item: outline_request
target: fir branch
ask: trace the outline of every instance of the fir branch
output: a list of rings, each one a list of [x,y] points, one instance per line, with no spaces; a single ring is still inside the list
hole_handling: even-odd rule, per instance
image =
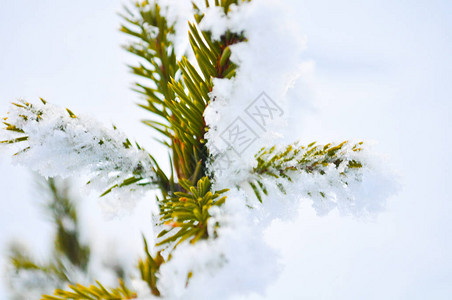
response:
[[[174,196],[166,198],[161,201],[160,214],[160,220],[166,228],[159,233],[158,238],[161,240],[155,245],[159,246],[171,244],[175,247],[186,240],[190,240],[190,243],[195,243],[201,239],[205,239],[209,237],[208,224],[210,217],[209,209],[214,206],[221,206],[226,200],[226,196],[219,197],[228,190],[223,190],[211,192],[211,183],[208,177],[204,177],[197,182],[196,186],[187,180],[182,180],[181,185],[184,189],[184,192],[176,192]]]
[[[9,247],[9,263],[13,268],[13,273],[18,274],[24,272],[35,274],[40,274],[50,281],[56,284],[60,284],[62,282],[70,282],[70,274],[68,274],[68,270],[59,257],[54,257],[52,261],[47,263],[40,263],[36,261],[31,256],[26,250],[26,249],[18,244],[10,244]],[[21,291],[15,289],[14,286],[16,285],[12,285],[12,292],[16,294],[20,293]]]
[[[160,296],[160,292],[157,287],[157,283],[159,270],[161,265],[165,262],[163,256],[161,255],[161,251],[157,252],[154,258],[149,252],[147,240],[143,236],[145,255],[146,253],[146,259],[140,259],[138,264],[138,268],[140,272],[141,279],[147,283],[151,291],[154,296]]]
[[[44,191],[48,194],[48,199],[45,203],[44,207],[46,214],[50,216],[52,222],[56,228],[53,251],[47,262],[44,263],[36,262],[23,246],[16,244],[10,245],[10,255],[9,260],[15,274],[31,274],[35,277],[45,278],[47,282],[52,282],[54,286],[59,286],[63,284],[74,283],[75,278],[79,277],[78,274],[83,274],[87,275],[87,267],[90,256],[90,250],[89,246],[82,243],[79,238],[79,225],[77,215],[77,210],[70,196],[68,182],[59,182],[51,178],[47,180],[40,179],[39,184]],[[11,286],[12,292],[20,298],[21,292],[14,283]],[[43,290],[44,286],[37,286],[36,289]]]
[[[103,189],[110,186],[102,195],[106,195],[114,189],[127,187],[132,191],[142,185],[169,186],[168,180],[152,156],[138,146],[136,147],[114,127],[113,130],[107,129],[89,119],[76,116],[71,110],[63,110],[42,100],[43,104],[32,104],[22,101],[13,105],[6,120],[4,129],[14,135],[21,135],[17,138],[11,138],[0,142],[0,144],[19,144],[23,145],[22,149],[14,155],[15,159],[27,164],[33,169],[45,176],[61,176],[66,177],[86,171],[92,176],[90,182],[98,181]]]
[[[57,227],[55,241],[55,249],[56,255],[64,257],[68,259],[72,265],[77,267],[83,271],[86,271],[90,255],[90,250],[88,246],[81,244],[79,237],[79,227],[77,215],[77,211],[69,196],[68,186],[66,182],[58,186],[54,178],[49,178],[47,181],[47,185],[51,198],[51,199],[47,204],[47,211],[50,213],[54,223]]]
[[[135,91],[146,96],[147,103],[139,105],[162,119],[160,122],[166,122],[171,113],[168,109],[167,104],[174,100],[175,95],[173,90],[169,88],[169,83],[177,78],[178,66],[174,46],[171,38],[174,33],[174,24],[169,24],[161,11],[158,1],[153,1],[152,5],[148,0],[141,2],[136,2],[135,7],[133,11],[125,7],[126,13],[122,16],[128,25],[121,25],[121,31],[133,37],[134,41],[123,47],[128,51],[138,56],[141,60],[138,66],[130,66],[132,73],[144,78],[148,79],[147,84],[135,83],[136,87]],[[160,126],[146,120],[145,123],[158,131],[167,137],[171,137],[171,130],[162,131]]]
[[[168,119],[175,134],[171,137],[173,142],[173,153],[176,170],[179,178],[188,178],[196,181],[205,175],[208,150],[205,145],[204,135],[207,130],[203,115],[210,100],[209,94],[213,87],[213,78],[232,78],[235,74],[236,65],[231,62],[229,46],[245,40],[244,36],[228,32],[218,41],[212,40],[209,32],[199,31],[195,24],[190,24],[189,37],[191,46],[194,51],[201,75],[185,56],[178,64],[184,81],[180,82],[172,81],[170,86],[177,96],[175,101],[168,105],[173,115]],[[199,167],[200,171],[196,178],[192,176]]]
[[[190,24],[190,28],[189,37],[191,46],[193,50],[199,66],[204,76],[206,83],[210,92],[213,86],[212,82],[212,78],[231,78],[235,75],[236,65],[230,61],[231,52],[229,47],[237,43],[247,41],[243,33],[235,33],[228,31],[223,34],[218,41],[212,39],[211,33],[207,31],[199,31],[195,24]]]
[[[291,183],[293,175],[302,172],[310,174],[315,173],[322,175],[326,174],[328,168],[332,166],[336,169],[340,170],[340,173],[345,179],[350,171],[354,169],[359,169],[363,167],[362,163],[357,157],[356,153],[362,151],[362,142],[352,145],[347,140],[339,144],[318,145],[314,142],[306,146],[299,146],[297,142],[278,151],[276,146],[269,148],[263,148],[255,155],[257,162],[257,166],[252,169],[252,178],[248,183],[251,187],[259,201],[262,202],[262,194],[267,195],[267,189],[263,181],[264,178],[272,178],[277,179],[281,178]],[[277,186],[281,192],[285,194],[285,190],[283,185],[279,184]],[[322,194],[323,198],[326,195]]]
[[[126,48],[131,52],[143,58],[150,67],[145,67],[143,63],[138,67],[132,67],[135,74],[148,79],[152,82],[152,86],[146,86],[138,84],[140,88],[139,92],[147,96],[148,105],[139,105],[165,121],[147,120],[143,122],[158,132],[171,139],[171,144],[162,142],[171,147],[175,170],[179,179],[188,179],[196,181],[205,175],[205,166],[209,152],[205,146],[204,135],[207,129],[203,117],[203,113],[210,99],[208,93],[213,89],[212,78],[230,78],[234,76],[236,67],[229,59],[231,54],[229,46],[245,40],[242,34],[227,32],[222,36],[220,41],[213,41],[209,32],[202,32],[198,30],[195,24],[190,24],[189,38],[191,46],[195,54],[197,63],[203,75],[200,75],[194,66],[184,57],[177,63],[171,38],[174,24],[168,24],[156,0],[151,5],[149,1],[136,4],[136,13],[129,10],[124,18],[128,23],[134,26],[135,31],[123,25],[121,30],[140,42],[131,44]],[[239,3],[239,1],[216,1],[214,5],[224,7],[225,11],[229,11],[230,5]],[[194,177],[198,169],[198,174]]]
[[[68,285],[71,291],[67,291],[59,289],[55,290],[54,295],[43,295],[41,300],[76,300],[80,299],[87,300],[122,300],[135,299],[137,298],[137,294],[126,287],[122,280],[120,280],[118,288],[107,289],[96,280],[97,286],[93,285],[86,287],[80,284],[74,285]]]

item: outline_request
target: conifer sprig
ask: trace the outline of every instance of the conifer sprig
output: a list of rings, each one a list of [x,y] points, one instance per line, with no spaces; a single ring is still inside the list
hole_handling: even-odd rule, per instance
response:
[[[208,151],[205,145],[204,135],[208,129],[205,124],[203,113],[210,100],[209,94],[213,87],[213,78],[234,77],[236,65],[231,62],[229,46],[245,40],[242,36],[228,32],[218,41],[213,41],[209,32],[199,31],[195,24],[190,24],[189,39],[199,67],[203,74],[201,75],[185,56],[179,63],[182,76],[182,82],[171,81],[170,86],[177,96],[175,101],[169,105],[173,114],[169,121],[175,134],[172,138],[173,161],[179,178],[184,178],[196,181],[205,175],[206,164],[208,155]],[[199,167],[201,172],[195,174]]]
[[[148,80],[146,84],[136,83],[136,91],[146,96],[147,104],[140,104],[140,106],[161,117],[164,123],[171,114],[168,110],[167,103],[174,100],[174,93],[168,86],[171,79],[175,79],[178,69],[174,45],[171,38],[174,33],[173,23],[169,25],[157,1],[153,1],[152,5],[146,0],[144,2],[135,2],[135,8],[133,11],[125,7],[124,9],[127,14],[121,15],[128,25],[121,25],[121,31],[135,38],[129,45],[124,47],[128,51],[136,55],[142,59],[138,66],[130,66],[132,72],[137,75]],[[156,129],[160,129],[156,124]]]
[[[226,200],[226,196],[220,196],[228,190],[222,190],[211,192],[211,183],[208,177],[203,177],[197,182],[196,186],[191,184],[188,180],[182,180],[180,183],[184,190],[183,192],[176,192],[173,196],[161,200],[160,215],[160,220],[167,229],[162,230],[158,235],[159,241],[156,245],[159,246],[170,244],[175,247],[184,241],[189,239],[190,243],[195,243],[201,239],[205,239],[209,237],[208,229],[211,224],[208,223],[211,216],[209,212],[210,208],[214,206],[220,207]]]
[[[151,6],[147,0],[140,4],[136,4],[136,14],[127,9],[128,15],[124,19],[130,24],[134,26],[135,31],[123,25],[121,30],[135,38],[138,42],[131,43],[126,49],[144,59],[154,67],[146,67],[142,64],[138,67],[132,67],[133,73],[150,79],[152,86],[144,86],[138,83],[141,93],[146,95],[148,104],[146,106],[140,105],[158,117],[163,117],[162,121],[154,119],[147,120],[143,122],[171,140],[162,142],[172,149],[172,160],[178,179],[189,179],[195,182],[205,175],[205,164],[209,153],[205,146],[204,135],[207,129],[203,117],[204,111],[210,100],[208,93],[212,91],[212,78],[232,78],[235,74],[236,65],[230,61],[230,45],[246,40],[242,34],[227,32],[221,37],[220,41],[213,41],[209,32],[199,31],[196,24],[189,24],[189,39],[197,61],[198,66],[203,74],[198,74],[196,67],[192,65],[186,57],[182,57],[180,61],[176,62],[174,47],[171,41],[174,24],[168,24],[166,19],[163,15],[157,1]],[[230,10],[230,5],[239,3],[239,1],[215,1],[214,5],[224,7],[226,12]],[[167,42],[163,46],[157,46],[163,41]],[[202,16],[198,15],[197,21],[201,21]],[[210,5],[207,0],[206,7]]]
[[[44,263],[38,262],[21,246],[17,244],[13,244],[9,246],[9,262],[13,269],[14,274],[16,275],[23,272],[27,273],[40,274],[44,276],[48,280],[56,284],[65,283],[70,283],[71,281],[70,275],[67,268],[64,264],[61,256],[54,254],[58,256],[52,258],[49,262]],[[14,291],[16,293],[20,291]]]
[[[134,146],[128,138],[118,139],[119,133],[114,125],[113,130],[101,127],[97,128],[89,128],[85,119],[81,119],[70,110],[63,111],[41,99],[42,104],[32,104],[22,100],[12,105],[14,109],[10,111],[10,116],[4,119],[4,129],[19,137],[11,138],[0,142],[0,144],[17,144],[24,145],[22,149],[13,156],[20,157],[37,147],[49,153],[56,153],[60,147],[67,147],[61,153],[84,162],[80,165],[74,165],[70,159],[59,163],[67,166],[66,172],[70,174],[78,169],[88,169],[92,176],[93,181],[102,175],[107,182],[114,182],[114,184],[104,191],[101,196],[104,196],[115,189],[128,187],[148,185],[165,188],[170,186],[169,180],[151,155],[141,148],[138,143]],[[60,144],[46,142],[56,136],[61,140]],[[53,156],[40,158],[51,160]],[[42,133],[36,130],[42,126]],[[63,176],[69,176],[66,174],[59,174]],[[38,169],[39,172],[46,171]]]
[[[39,273],[57,286],[66,283],[74,283],[75,277],[74,272],[83,274],[87,274],[87,268],[90,257],[90,247],[80,241],[79,232],[79,223],[75,204],[69,193],[69,186],[67,182],[59,182],[52,178],[47,180],[39,178],[39,185],[49,195],[43,208],[51,220],[56,229],[53,251],[47,262],[43,263],[35,261],[33,257],[27,253],[26,249],[17,244],[10,245],[10,263],[13,268],[14,273],[18,274],[23,272],[36,274]],[[16,293],[20,291],[13,291]]]
[[[140,259],[138,264],[138,268],[140,272],[141,279],[147,283],[151,291],[154,296],[160,296],[160,292],[157,287],[157,283],[160,267],[165,261],[162,255],[161,256],[161,251],[158,251],[154,257],[150,253],[148,247],[147,239],[143,236],[144,245],[144,249],[146,257],[145,259]]]
[[[59,289],[55,290],[54,295],[43,295],[42,300],[63,300],[67,299],[78,300],[124,300],[135,299],[137,298],[137,294],[126,287],[123,281],[121,279],[119,282],[119,287],[110,289],[106,288],[96,280],[97,285],[91,285],[87,287],[80,284],[73,285],[69,285],[70,291]]]
[[[90,248],[80,242],[79,222],[76,209],[70,198],[67,183],[58,185],[52,177],[47,180],[48,189],[51,195],[51,201],[48,202],[46,210],[50,213],[54,223],[56,224],[57,230],[55,241],[55,250],[57,254],[63,256],[68,259],[73,266],[78,266],[82,271],[86,271],[90,255]]]
[[[255,156],[257,161],[257,165],[252,171],[254,178],[248,182],[260,202],[262,202],[262,194],[267,195],[268,191],[263,181],[264,178],[273,178],[277,179],[281,178],[291,182],[293,175],[301,172],[310,173],[317,173],[325,176],[326,168],[332,166],[337,169],[341,168],[341,175],[345,178],[350,170],[362,168],[362,163],[351,156],[352,153],[362,151],[363,142],[351,145],[349,141],[345,141],[339,144],[330,143],[325,145],[317,145],[315,141],[306,146],[300,146],[296,143],[290,145],[278,151],[276,146],[269,148],[262,148]],[[284,187],[280,182],[277,186],[282,193],[286,193]]]

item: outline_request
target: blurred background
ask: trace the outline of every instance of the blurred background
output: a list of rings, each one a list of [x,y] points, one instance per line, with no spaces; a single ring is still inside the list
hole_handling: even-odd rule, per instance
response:
[[[296,220],[274,222],[267,232],[268,241],[281,250],[281,261],[285,266],[279,279],[268,287],[266,296],[251,295],[242,299],[449,299],[452,292],[452,200],[447,188],[450,183],[451,111],[451,8],[450,1],[430,0],[408,1],[370,0],[366,1],[284,0],[307,38],[307,50],[303,53],[304,59],[315,61],[315,73],[307,79],[306,96],[288,117],[293,129],[293,140],[326,142],[347,139],[377,140],[376,150],[387,155],[390,165],[400,175],[401,191],[388,201],[387,210],[374,218],[365,220],[331,214],[325,217],[317,217],[308,203],[302,203],[299,216]],[[16,0],[0,2],[0,116],[5,115],[11,102],[21,98],[36,102],[40,97],[78,113],[90,114],[106,124],[114,123],[129,136],[165,160],[164,149],[152,141],[151,131],[139,122],[147,113],[134,105],[141,100],[129,89],[134,79],[125,65],[136,60],[120,48],[126,39],[118,30],[120,22],[119,12],[124,1],[109,0],[85,1]],[[0,246],[3,253],[10,240],[23,240],[38,257],[50,251],[53,231],[40,206],[42,198],[31,174],[22,167],[12,166],[9,157],[2,152],[0,156]],[[98,252],[108,249],[132,265],[142,252],[141,232],[151,233],[150,203],[142,200],[133,212],[111,220],[104,217],[94,196],[80,196],[82,239],[94,244]],[[0,299],[7,299],[5,286],[0,284]],[[0,266],[3,270],[5,256],[0,254]]]

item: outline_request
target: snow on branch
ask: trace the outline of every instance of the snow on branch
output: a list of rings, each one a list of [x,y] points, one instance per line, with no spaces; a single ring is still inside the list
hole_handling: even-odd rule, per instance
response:
[[[312,200],[314,207],[319,214],[325,214],[336,207],[341,212],[347,214],[363,215],[377,211],[382,208],[387,197],[395,191],[394,181],[390,172],[382,172],[378,166],[377,156],[373,154],[360,142],[355,144],[347,141],[337,144],[331,143],[324,145],[318,145],[314,142],[306,146],[302,146],[296,143],[283,147],[262,148],[256,155],[256,165],[250,172],[248,183],[261,203],[267,200],[262,197],[269,194],[269,189],[276,188],[282,193],[291,196],[288,198],[308,198]]]
[[[83,176],[88,175],[90,185],[104,192],[102,196],[117,188],[126,188],[130,191],[134,191],[143,185],[159,183],[158,168],[150,155],[138,146],[134,147],[128,139],[119,131],[115,127],[108,129],[92,119],[76,115],[70,111],[50,104],[42,99],[42,103],[34,104],[21,100],[17,103],[13,103],[7,118],[3,122],[6,126],[0,134],[0,144],[15,144],[19,151],[13,155],[13,160],[17,163],[28,167],[46,177],[53,177],[60,176],[64,178],[71,176]]]
[[[257,166],[253,168],[252,173],[255,178],[248,182],[254,191],[258,199],[262,202],[261,193],[267,194],[267,190],[262,180],[263,178],[285,179],[290,183],[296,173],[318,174],[328,176],[331,170],[336,170],[342,177],[338,179],[345,184],[349,173],[356,169],[363,168],[362,159],[358,154],[362,150],[361,146],[363,142],[353,145],[346,141],[336,145],[330,144],[322,146],[318,145],[314,142],[306,146],[297,146],[298,142],[278,150],[274,146],[270,148],[262,148],[256,156]],[[286,193],[283,184],[280,183],[276,186],[284,193]],[[325,197],[325,190],[317,192],[323,197]],[[311,194],[315,191],[309,191],[309,187],[306,193]]]

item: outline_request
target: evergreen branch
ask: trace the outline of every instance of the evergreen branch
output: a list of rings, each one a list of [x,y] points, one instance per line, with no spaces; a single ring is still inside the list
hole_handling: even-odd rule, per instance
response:
[[[137,91],[145,95],[147,99],[147,105],[139,105],[165,120],[172,114],[168,111],[167,104],[173,100],[175,96],[173,91],[169,87],[170,80],[177,78],[176,74],[179,68],[177,62],[174,46],[171,37],[174,33],[174,25],[168,23],[162,12],[157,0],[151,4],[146,0],[141,2],[136,2],[134,11],[125,8],[127,14],[122,16],[129,27],[125,25],[121,25],[121,31],[133,37],[137,42],[130,43],[125,49],[130,52],[140,57],[143,61],[137,66],[130,66],[132,73],[150,80],[149,85],[136,83]],[[171,137],[171,132],[164,133],[167,137]]]
[[[20,142],[24,145],[21,151],[17,152],[14,157],[21,162],[24,162],[43,175],[52,177],[58,175],[65,177],[86,171],[92,176],[90,182],[98,181],[104,186],[111,186],[102,195],[108,194],[112,189],[129,187],[131,191],[142,185],[168,186],[167,178],[156,163],[152,156],[139,147],[133,147],[130,141],[119,132],[115,127],[111,130],[103,127],[92,120],[76,116],[72,111],[59,108],[44,101],[41,105],[20,101],[19,103],[15,103],[6,120],[10,120],[4,129],[14,134],[22,135],[21,137],[5,140],[0,143],[15,144]]]
[[[194,24],[190,24],[189,39],[199,67],[203,76],[199,75],[195,67],[184,57],[177,63],[171,38],[174,32],[173,25],[168,23],[156,0],[151,6],[149,0],[142,3],[136,3],[136,13],[126,9],[127,15],[123,19],[135,29],[124,26],[120,29],[140,41],[132,44],[126,49],[139,56],[146,62],[131,68],[135,74],[149,79],[153,85],[149,86],[137,84],[139,92],[147,96],[148,105],[139,105],[157,116],[166,119],[162,122],[151,120],[143,121],[149,126],[171,140],[171,149],[173,153],[173,161],[176,173],[179,179],[187,179],[191,178],[196,181],[205,175],[205,168],[208,152],[203,139],[206,129],[203,117],[203,113],[210,99],[208,93],[213,89],[212,78],[230,78],[234,76],[236,67],[229,59],[231,54],[229,46],[246,39],[240,34],[226,32],[220,41],[213,41],[209,32],[200,32]],[[215,1],[216,6],[224,7],[227,12],[232,4],[239,4],[240,1],[228,1]],[[197,169],[201,170],[197,178],[192,177]]]
[[[205,175],[205,166],[208,155],[208,150],[205,145],[204,136],[207,129],[204,121],[203,114],[210,100],[209,94],[213,87],[213,78],[231,77],[235,75],[236,65],[230,62],[230,51],[229,46],[245,40],[243,36],[228,32],[218,41],[213,41],[209,32],[200,32],[194,24],[190,24],[189,38],[191,46],[195,54],[198,65],[203,75],[199,74],[195,67],[184,56],[179,63],[183,81],[179,82],[172,80],[170,87],[176,95],[176,100],[167,104],[172,114],[168,119],[175,136],[171,137],[173,144],[173,153],[176,171],[179,178],[191,178],[196,181]],[[193,178],[193,175],[201,163],[199,177]]]
[[[51,256],[46,263],[38,263],[28,254],[25,248],[17,244],[10,245],[10,253],[9,257],[10,263],[15,274],[32,274],[32,276],[42,278],[49,282],[53,282],[54,286],[70,283],[76,278],[78,273],[87,274],[87,267],[90,256],[90,248],[80,242],[79,235],[79,227],[76,208],[70,198],[69,188],[66,182],[62,183],[51,178],[47,180],[40,180],[40,185],[48,194],[49,199],[45,203],[44,209],[50,217],[52,222],[56,228],[56,232],[54,238],[54,250]],[[22,291],[14,283],[11,287],[13,293],[21,299],[20,295]],[[37,285],[34,289],[44,292],[44,287]],[[28,276],[19,278],[27,278]]]
[[[50,281],[59,282],[70,282],[70,280],[67,268],[61,262],[59,257],[54,258],[54,261],[46,264],[41,264],[37,262],[27,253],[25,249],[17,244],[12,244],[9,247],[10,256],[9,254],[9,263],[13,268],[15,273],[17,274],[22,272],[26,272],[35,274],[39,273],[41,274]],[[17,293],[21,291],[14,290],[13,292]]]
[[[122,280],[120,280],[120,286],[117,288],[107,289],[96,280],[97,286],[93,285],[86,287],[80,284],[74,285],[69,285],[69,288],[73,291],[67,291],[59,289],[55,289],[54,295],[43,295],[41,300],[63,300],[68,299],[76,300],[80,299],[89,300],[119,300],[136,299],[137,295],[126,287]]]
[[[156,296],[160,296],[160,292],[157,287],[158,273],[161,265],[165,262],[161,254],[161,251],[157,252],[156,256],[152,257],[148,249],[148,244],[146,240],[143,235],[144,244],[144,248],[146,256],[145,260],[141,259],[139,260],[138,267],[142,280],[146,282],[150,289],[152,294]]]
[[[193,50],[199,66],[205,78],[205,84],[210,92],[213,86],[211,78],[232,78],[235,74],[237,66],[230,61],[231,52],[229,47],[237,43],[247,41],[243,33],[235,33],[228,31],[223,34],[218,41],[212,39],[210,32],[198,30],[195,24],[190,24],[190,28],[189,37],[191,46]]]
[[[261,193],[267,195],[267,189],[263,182],[263,178],[281,178],[287,181],[291,182],[294,175],[301,172],[310,174],[315,173],[325,175],[329,167],[333,167],[339,171],[342,176],[346,177],[349,172],[354,169],[359,169],[363,167],[362,162],[352,153],[357,153],[361,151],[362,142],[352,145],[347,141],[337,144],[318,145],[314,142],[306,146],[300,146],[296,143],[279,150],[274,146],[270,148],[263,148],[255,155],[257,162],[257,166],[252,170],[253,178],[248,182],[260,202],[262,202],[262,198]],[[278,184],[278,188],[285,194],[284,185]]]
[[[161,240],[156,244],[159,246],[171,244],[175,247],[186,240],[190,240],[190,243],[195,243],[201,239],[205,239],[209,237],[208,224],[210,218],[209,209],[214,206],[221,206],[227,198],[219,196],[228,190],[222,190],[214,192],[210,192],[211,186],[211,181],[206,177],[202,177],[194,186],[189,180],[184,180],[180,183],[184,190],[183,192],[176,192],[174,196],[165,198],[161,202],[160,222],[168,228],[161,231],[157,237]]]
[[[47,205],[47,209],[51,215],[57,229],[55,240],[55,247],[56,255],[67,258],[72,265],[86,272],[86,270],[90,255],[90,251],[89,247],[80,243],[79,236],[79,228],[76,208],[70,200],[68,192],[68,187],[66,184],[58,186],[54,178],[48,178],[47,183],[48,189],[51,195],[51,200]]]

